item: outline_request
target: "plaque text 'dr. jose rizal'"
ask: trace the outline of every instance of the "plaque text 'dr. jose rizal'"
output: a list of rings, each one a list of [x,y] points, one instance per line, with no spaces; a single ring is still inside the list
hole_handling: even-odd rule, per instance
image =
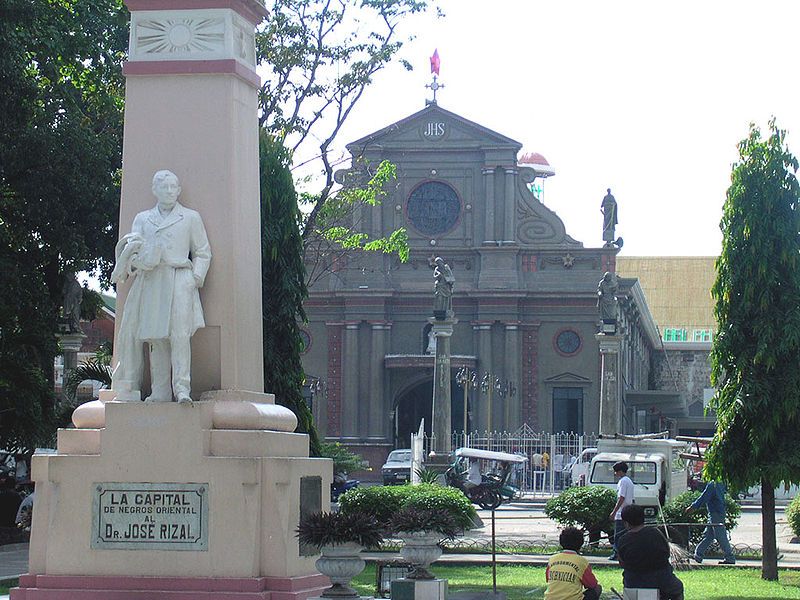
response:
[[[185,550],[204,551],[208,549],[208,483],[95,483],[94,487],[91,547],[97,549]]]

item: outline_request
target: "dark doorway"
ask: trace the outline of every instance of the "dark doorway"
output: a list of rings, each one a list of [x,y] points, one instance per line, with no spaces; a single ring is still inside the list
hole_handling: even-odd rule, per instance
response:
[[[425,432],[428,437],[431,433],[431,410],[433,390],[432,380],[428,379],[411,388],[396,399],[394,414],[394,448],[408,448],[410,444],[410,435],[418,431],[421,419],[425,418]],[[463,399],[462,390],[458,386],[454,378],[451,382],[451,426],[454,431],[460,431],[463,427]]]
[[[553,388],[553,427],[552,431],[556,433],[563,432],[583,433],[583,388]]]

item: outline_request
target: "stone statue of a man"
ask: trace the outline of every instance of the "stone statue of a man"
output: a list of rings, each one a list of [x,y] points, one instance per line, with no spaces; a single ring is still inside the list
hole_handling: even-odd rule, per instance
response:
[[[605,322],[617,322],[617,301],[616,294],[618,290],[618,283],[616,275],[611,272],[606,272],[599,283],[597,292],[598,300],[597,302],[601,318]]]
[[[80,311],[83,294],[83,288],[76,278],[74,273],[70,273],[65,276],[64,284],[62,288],[62,317],[64,324],[68,326],[70,332],[75,333],[80,331]]]
[[[602,239],[606,242],[606,246],[612,245],[615,240],[615,227],[618,222],[617,203],[609,188],[607,194],[603,199],[601,205],[601,211],[603,214],[603,235]]]
[[[434,318],[441,320],[453,316],[452,303],[452,297],[455,280],[455,278],[450,268],[441,257],[436,257],[434,261]]]
[[[177,202],[181,189],[177,175],[164,169],[154,174],[152,190],[158,201],[157,206],[136,215],[131,233],[122,237],[116,248],[116,263],[111,280],[117,284],[130,277],[134,278],[125,303],[115,348],[117,361],[112,380],[112,389],[118,392],[118,399],[135,399],[141,389],[144,343],[150,347],[151,393],[145,401],[169,402],[174,394],[178,402],[190,402],[190,339],[197,329],[205,325],[199,294],[210,265],[211,252],[203,222],[198,212],[187,208]]]

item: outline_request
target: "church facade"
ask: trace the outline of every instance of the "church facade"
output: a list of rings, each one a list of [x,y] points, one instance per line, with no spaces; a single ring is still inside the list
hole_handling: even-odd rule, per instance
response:
[[[386,159],[397,166],[397,181],[379,206],[362,209],[353,218],[360,230],[380,238],[401,227],[408,231],[411,258],[403,264],[396,257],[370,252],[347,260],[330,259],[325,274],[313,284],[306,306],[308,317],[303,365],[310,382],[316,383],[312,407],[321,435],[356,449],[376,467],[393,447],[408,447],[409,437],[424,417],[429,431],[434,354],[429,334],[433,305],[433,259],[439,255],[450,266],[455,277],[453,307],[457,321],[451,341],[452,429],[514,431],[526,425],[535,431],[598,432],[601,364],[598,340],[597,286],[606,271],[615,272],[617,247],[611,243],[588,247],[568,235],[563,220],[537,199],[532,190],[538,177],[553,173],[541,165],[518,162],[522,144],[434,104],[348,145],[355,167],[337,175],[339,182],[358,175],[359,165],[375,165]],[[620,277],[618,330],[621,334],[619,396],[649,388],[651,355],[660,345],[659,335],[637,279]],[[620,432],[637,430],[637,407],[620,406]],[[474,373],[475,386],[464,401],[464,378]]]

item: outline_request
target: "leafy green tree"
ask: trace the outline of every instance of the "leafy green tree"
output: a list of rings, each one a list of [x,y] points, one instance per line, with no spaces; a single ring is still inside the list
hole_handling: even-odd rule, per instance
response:
[[[712,290],[718,327],[712,350],[712,382],[718,391],[710,404],[717,414],[717,430],[706,455],[708,476],[728,481],[734,490],[760,484],[762,497],[763,579],[774,580],[778,578],[774,507],[774,489],[781,481],[800,482],[800,447],[796,442],[800,427],[800,311],[800,191],[796,177],[798,162],[785,145],[785,132],[778,129],[773,118],[769,123],[769,136],[764,139],[759,128],[751,124],[748,137],[739,144],[739,162],[734,165],[722,217],[723,249],[717,264],[717,277]]]
[[[356,156],[358,181],[347,186],[367,193],[351,194],[337,192],[334,169],[344,159],[334,151],[338,134],[376,75],[396,59],[410,71],[412,65],[399,55],[409,36],[405,33],[410,18],[427,10],[432,3],[424,0],[273,0],[267,27],[256,36],[258,59],[265,71],[264,83],[260,91],[261,114],[260,124],[284,144],[300,162],[295,167],[307,167],[314,173],[309,184],[319,188],[301,197],[307,209],[301,223],[307,262],[312,265],[308,280],[310,285],[345,253],[352,260],[363,249],[397,254],[405,261],[408,253],[406,230],[398,230],[383,238],[371,239],[360,231],[354,208],[379,203],[377,192],[394,176],[393,167],[387,163],[368,165]]]
[[[53,390],[53,360],[58,351],[55,335],[63,281],[67,274],[83,270],[107,272],[113,257],[118,209],[121,150],[123,81],[120,69],[127,43],[128,14],[120,0],[5,0],[0,6],[0,211],[0,265],[3,275],[0,297],[0,446],[29,449],[50,439],[56,412]]]
[[[301,394],[304,376],[300,360],[302,341],[298,322],[306,319],[302,303],[308,294],[305,282],[305,269],[302,258],[302,240],[298,226],[300,213],[289,165],[289,153],[279,142],[263,129],[260,133],[260,184],[262,235],[262,277],[263,351],[265,390],[275,394],[277,402],[291,409],[298,418],[298,432],[309,433],[312,456],[320,455],[320,447],[311,412]]]

